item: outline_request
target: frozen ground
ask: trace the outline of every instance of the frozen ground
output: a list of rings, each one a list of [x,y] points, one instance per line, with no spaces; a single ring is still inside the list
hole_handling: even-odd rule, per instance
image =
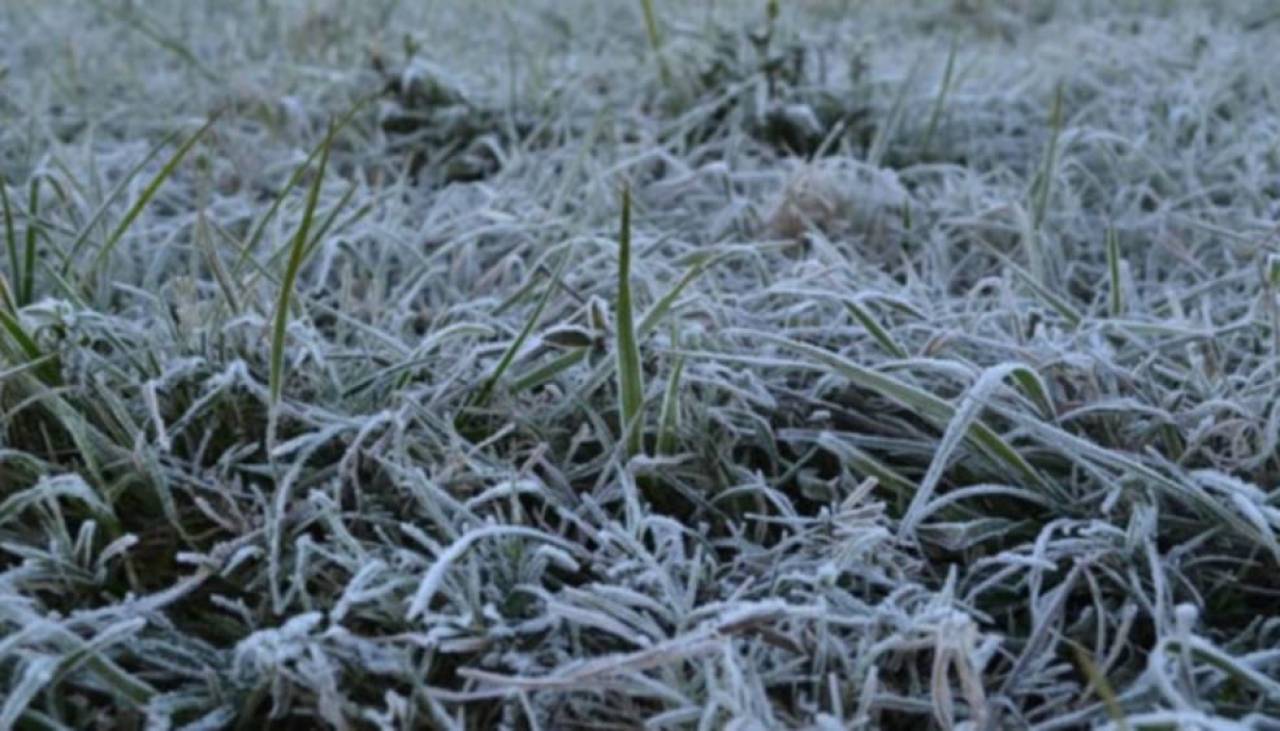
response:
[[[1280,100],[1274,63],[1280,20],[1272,2],[780,2],[676,2],[603,0],[521,2],[8,0],[0,4],[0,173],[4,179],[0,304],[0,728],[614,728],[693,729],[1280,728],[1280,236]]]

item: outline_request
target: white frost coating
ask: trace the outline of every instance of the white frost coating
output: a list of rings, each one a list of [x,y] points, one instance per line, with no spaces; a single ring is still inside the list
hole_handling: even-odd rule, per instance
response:
[[[573,551],[576,546],[560,538],[536,530],[515,526],[487,526],[470,531],[459,538],[441,553],[423,577],[410,603],[405,619],[411,620],[424,612],[437,591],[449,568],[473,543],[486,538],[501,536],[520,536],[552,543],[567,551]]]

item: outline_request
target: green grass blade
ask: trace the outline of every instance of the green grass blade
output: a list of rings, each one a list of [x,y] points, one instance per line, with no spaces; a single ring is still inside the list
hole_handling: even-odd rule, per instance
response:
[[[307,257],[316,249],[333,227],[339,214],[343,211],[352,198],[357,189],[357,185],[352,183],[328,213],[315,232],[307,246],[306,255]]]
[[[44,353],[31,335],[27,333],[17,318],[16,311],[0,309],[0,325],[22,352],[28,362],[44,361],[36,369],[37,376],[47,385],[59,385],[61,367],[55,355]],[[6,301],[11,299],[8,285],[0,275],[0,293]]]
[[[1109,304],[1109,314],[1113,317],[1117,317],[1123,314],[1124,306],[1118,238],[1114,227],[1110,227],[1107,232],[1106,241],[1107,258],[1110,281]]]
[[[1062,126],[1062,101],[1063,93],[1062,86],[1060,83],[1056,89],[1050,116],[1051,134],[1042,169],[1033,188],[1034,194],[1034,209],[1033,229],[1039,230],[1044,220],[1051,191],[1053,174],[1056,165],[1057,149]]]
[[[668,455],[675,454],[677,450],[679,431],[679,416],[680,384],[685,360],[683,356],[679,356],[676,360],[666,386],[659,417],[659,431],[656,447],[656,453],[660,455]]]
[[[643,451],[643,426],[640,422],[643,405],[643,386],[640,356],[633,318],[633,306],[630,282],[631,254],[631,203],[629,189],[624,189],[622,195],[622,208],[619,241],[618,274],[618,292],[615,306],[616,350],[619,392],[620,428],[626,436],[627,451],[629,455],[638,455]]]
[[[886,351],[895,357],[901,359],[908,359],[908,353],[892,336],[889,332],[880,325],[861,304],[853,300],[844,300],[844,304],[851,314],[873,337]]]
[[[708,268],[723,256],[713,255],[696,261],[673,287],[648,309],[642,318],[637,329],[637,335],[642,338],[652,332],[674,304],[685,288],[704,273]]]
[[[5,244],[10,263],[10,275],[18,288],[17,294],[18,301],[13,300],[8,288],[4,288],[4,306],[13,311],[20,307],[21,289],[24,276],[20,265],[18,245],[13,220],[13,216],[7,190],[7,186],[4,180],[0,178],[0,203],[3,207]]]
[[[132,181],[146,166],[154,158],[173,141],[181,135],[180,131],[175,131],[151,149],[120,181],[108,194],[105,199],[80,228],[79,232],[68,248],[63,262],[62,275],[67,276],[73,263],[78,259],[81,249],[86,245],[93,230],[115,201],[125,192]],[[67,202],[64,195],[64,205]]]
[[[535,368],[513,380],[510,386],[511,393],[519,393],[536,387],[546,383],[556,376],[584,359],[591,352],[589,348],[583,347],[561,354],[547,363]]]
[[[653,0],[640,0],[643,13],[647,36],[659,68],[662,83],[669,86],[671,82],[671,74],[663,52],[663,42],[655,10],[653,6]]]
[[[953,79],[954,70],[957,51],[957,42],[953,39],[947,60],[941,85],[933,106],[927,126],[921,142],[921,156],[929,155],[932,140],[938,126]],[[908,223],[907,228],[911,228]]]
[[[363,107],[379,95],[375,94],[361,98],[337,120],[324,140],[310,151],[306,159],[292,173],[281,190],[276,194],[275,199],[255,226],[241,250],[241,254],[232,270],[233,276],[238,276],[265,233],[266,227],[278,212],[292,189],[298,185],[306,171],[327,145],[330,137],[343,130]]]
[[[283,367],[285,352],[285,337],[288,323],[291,298],[298,275],[304,260],[313,220],[328,161],[330,148],[335,130],[332,126],[322,145],[318,168],[309,191],[302,219],[293,240],[290,255],[280,286],[274,321],[270,359],[269,388],[271,404],[269,434],[274,435],[279,403],[283,388]]]
[[[212,126],[217,118],[216,113],[194,134],[186,140],[170,158],[159,172],[153,178],[100,248],[95,258],[93,271],[100,276],[105,272],[107,262],[113,250],[130,226],[157,193],[166,180],[170,177],[187,154]]]
[[[29,193],[28,210],[28,224],[25,236],[25,244],[24,259],[22,267],[23,277],[21,281],[17,283],[18,289],[17,297],[20,307],[33,302],[34,290],[34,276],[36,260],[37,239],[41,230],[38,221],[40,185],[41,178],[37,177],[31,181]]]
[[[486,407],[503,375],[510,366],[519,350],[540,321],[541,315],[552,295],[557,289],[562,273],[571,257],[571,252],[567,252],[562,258],[543,293],[530,316],[526,321],[521,331],[508,347],[494,370],[463,410]],[[460,413],[455,423],[461,430],[468,422],[464,414]]]
[[[230,276],[217,252],[209,232],[209,224],[205,214],[202,209],[197,215],[196,227],[194,236],[195,242],[214,277],[232,313],[238,314],[241,310],[240,300],[236,292],[237,287],[233,283]]]
[[[870,166],[880,166],[891,142],[896,134],[903,118],[907,96],[910,89],[914,83],[917,73],[921,65],[921,59],[917,58],[908,71],[907,75],[897,90],[891,107],[882,125],[878,126],[868,149],[866,161]]]
[[[754,336],[770,341],[806,356],[811,360],[844,377],[859,386],[879,393],[889,399],[914,410],[921,415],[939,424],[949,424],[956,418],[956,409],[944,399],[892,377],[860,365],[825,349],[769,333],[757,332]],[[967,426],[965,434],[983,453],[998,464],[1003,464],[1047,494],[1060,497],[1058,488],[1048,481],[1011,446],[981,420],[975,420]]]

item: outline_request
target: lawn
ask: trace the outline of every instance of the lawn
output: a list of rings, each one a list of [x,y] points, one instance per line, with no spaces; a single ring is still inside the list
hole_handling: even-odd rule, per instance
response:
[[[1274,74],[1280,11],[1261,1],[843,0],[3,0],[0,20],[0,729],[1037,729],[1280,729],[1280,91]]]

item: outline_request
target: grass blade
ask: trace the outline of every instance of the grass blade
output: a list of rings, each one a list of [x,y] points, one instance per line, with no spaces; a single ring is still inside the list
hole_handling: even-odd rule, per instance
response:
[[[241,250],[241,254],[232,270],[233,275],[238,277],[251,254],[256,248],[265,232],[265,228],[276,215],[286,199],[288,194],[301,180],[303,175],[325,146],[330,136],[334,136],[348,125],[363,107],[379,95],[368,95],[359,100],[339,118],[321,144],[312,149],[305,160],[292,173],[281,190],[276,195],[271,205],[255,226]],[[278,256],[279,252],[272,254],[272,261]]]
[[[1124,313],[1124,303],[1121,276],[1121,271],[1118,238],[1114,227],[1110,227],[1107,232],[1106,241],[1107,258],[1110,281],[1109,304],[1109,314],[1113,317],[1117,317]]]
[[[839,374],[859,386],[874,391],[917,412],[936,423],[950,423],[955,419],[956,409],[944,399],[887,375],[860,365],[825,349],[769,333],[755,332],[755,336],[774,343],[809,357],[813,362]],[[1007,466],[1046,493],[1061,498],[1060,490],[1046,479],[994,431],[979,420],[974,420],[968,425],[965,436],[993,461]]]
[[[1063,92],[1062,87],[1060,83],[1056,89],[1050,116],[1051,134],[1042,169],[1033,187],[1034,203],[1033,229],[1039,231],[1046,214],[1054,168],[1056,167],[1057,150],[1062,124],[1062,102]]]
[[[61,369],[56,355],[44,353],[31,335],[27,333],[18,318],[16,310],[10,309],[0,309],[0,326],[16,344],[28,361],[32,363],[43,361],[36,369],[37,376],[47,385],[59,385]],[[4,277],[0,274],[0,299],[11,302],[12,296]]]
[[[14,301],[11,297],[8,288],[4,288],[5,301],[3,303],[10,311],[14,311],[21,306],[20,302],[22,283],[24,277],[19,260],[19,254],[10,202],[7,191],[7,185],[4,180],[0,178],[0,203],[3,207],[5,243],[10,263],[10,274],[19,289],[17,293],[19,301]]]
[[[683,356],[679,356],[676,360],[666,386],[659,417],[659,431],[656,447],[656,453],[660,455],[667,455],[676,454],[677,448],[680,416],[679,411],[680,383],[685,360]]]
[[[1025,366],[1015,363],[1006,363],[987,369],[963,396],[936,449],[930,465],[901,521],[900,534],[907,537],[914,531],[920,515],[926,508],[955,450],[977,423],[992,394],[1002,385],[1004,378],[1017,371],[1026,370]]]
[[[269,441],[274,441],[275,427],[278,416],[278,405],[283,389],[283,366],[285,351],[285,336],[289,318],[290,302],[298,274],[305,259],[309,235],[326,169],[335,128],[331,125],[329,133],[322,144],[318,168],[309,191],[301,223],[293,239],[289,258],[280,287],[274,320],[270,359],[269,389],[271,404],[269,423]]]
[[[652,0],[640,0],[648,39],[653,51],[658,65],[662,83],[669,86],[671,82],[671,74],[663,52],[663,42]]]
[[[942,82],[931,113],[921,144],[921,156],[929,155],[932,140],[938,126],[953,79],[954,69],[957,52],[957,42],[953,39],[945,68]]]
[[[95,257],[93,271],[101,277],[105,272],[108,259],[117,244],[129,227],[176,169],[186,155],[211,127],[219,116],[215,114],[194,134],[183,143],[146,187],[140,196],[106,240]]]
[[[468,424],[464,413],[470,409],[481,409],[488,405],[498,383],[527,339],[539,322],[543,311],[550,300],[551,296],[557,289],[562,274],[571,256],[571,252],[566,252],[553,274],[550,281],[521,331],[507,348],[498,364],[473,398],[469,400],[455,422],[458,429],[463,431]]]
[[[18,287],[17,299],[20,307],[32,302],[34,294],[34,278],[37,242],[37,238],[40,232],[38,221],[40,182],[41,178],[37,177],[31,181],[29,193],[28,210],[28,224],[25,236],[25,249],[22,269],[23,277],[21,281],[16,283]]]
[[[615,309],[616,341],[620,415],[620,428],[626,435],[627,453],[633,456],[643,452],[643,427],[640,421],[644,398],[640,356],[633,319],[633,306],[630,282],[631,253],[631,202],[629,189],[624,188],[622,195],[622,208],[619,241],[618,276],[618,291]]]
[[[844,305],[858,322],[862,325],[885,350],[896,358],[903,359],[908,358],[908,353],[859,303],[853,300],[844,300]]]
[[[582,347],[560,355],[549,362],[533,369],[513,381],[510,386],[511,393],[519,393],[541,385],[548,382],[557,375],[583,360],[590,353],[590,348]]]
[[[899,87],[883,124],[877,127],[875,134],[869,146],[866,158],[867,163],[872,166],[880,166],[890,143],[897,132],[903,118],[906,100],[910,89],[914,82],[922,61],[918,57],[908,71],[907,75]]]

